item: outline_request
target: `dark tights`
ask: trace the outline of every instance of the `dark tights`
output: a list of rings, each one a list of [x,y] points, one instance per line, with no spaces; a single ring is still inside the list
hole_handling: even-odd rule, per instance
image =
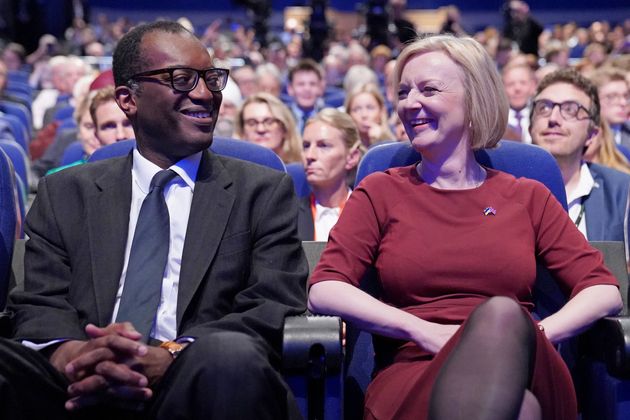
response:
[[[431,396],[429,419],[471,420],[476,419],[517,419],[524,401],[525,392],[530,383],[536,343],[535,331],[531,321],[518,304],[511,299],[503,297],[493,297],[474,310],[464,327],[460,340],[447,359],[436,380]],[[532,403],[532,398],[527,398],[526,403]],[[533,403],[538,404],[534,398]]]

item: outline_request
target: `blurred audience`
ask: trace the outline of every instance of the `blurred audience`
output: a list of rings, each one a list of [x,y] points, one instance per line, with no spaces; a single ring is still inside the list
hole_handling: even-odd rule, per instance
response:
[[[289,70],[288,79],[287,91],[292,100],[289,107],[293,114],[297,123],[298,132],[302,134],[306,120],[318,112],[323,106],[323,95],[325,87],[324,75],[321,66],[311,59],[304,59]]]
[[[609,124],[612,132],[612,137],[615,143],[623,146],[630,150],[630,86],[626,78],[627,74],[619,69],[610,67],[602,68],[594,73],[591,78],[598,89],[599,100],[601,105],[601,118]]]
[[[365,151],[370,146],[383,141],[393,141],[395,137],[391,130],[388,121],[385,100],[376,84],[368,83],[356,87],[350,94],[346,96],[344,107],[345,112],[350,115],[358,130],[361,142],[362,149]]]
[[[508,128],[504,138],[520,141],[526,143],[532,143],[529,133],[530,102],[536,90],[536,84],[535,75],[531,68],[527,65],[511,65],[509,64],[502,69],[502,79],[508,99],[510,107],[508,117]]]
[[[236,117],[235,136],[249,142],[255,143],[270,149],[276,153],[285,163],[300,162],[302,158],[301,153],[301,141],[291,111],[277,98],[267,93],[261,92],[251,96],[244,101]]]

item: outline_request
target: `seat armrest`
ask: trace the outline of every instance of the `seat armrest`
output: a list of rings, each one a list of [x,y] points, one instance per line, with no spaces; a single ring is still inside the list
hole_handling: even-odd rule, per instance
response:
[[[630,317],[626,316],[615,316],[613,317],[607,317],[599,321],[583,335],[581,344],[584,346],[585,353],[589,356],[604,363],[609,374],[618,378],[625,379],[630,378]]]
[[[342,332],[341,321],[340,317],[314,315],[309,313],[287,317],[285,321],[283,339],[283,354],[282,359],[283,369],[288,372],[307,371],[319,370],[324,374],[335,374],[340,372],[343,364]]]

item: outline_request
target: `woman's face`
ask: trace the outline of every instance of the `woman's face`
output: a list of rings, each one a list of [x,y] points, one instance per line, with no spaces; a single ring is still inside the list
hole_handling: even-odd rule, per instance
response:
[[[371,126],[381,124],[381,118],[382,110],[377,100],[371,93],[364,92],[356,95],[352,100],[349,107],[349,112],[357,127],[362,136],[368,133]]]
[[[354,166],[351,162],[349,151],[345,143],[342,132],[338,129],[332,126],[319,121],[315,121],[307,125],[304,130],[303,137],[303,162],[308,183],[315,187],[323,188],[336,185],[343,180],[345,182],[346,173]]]
[[[399,99],[397,109],[398,114],[408,136],[414,148],[419,151],[437,151],[451,152],[455,145],[464,141],[468,145],[468,138],[463,80],[460,68],[445,53],[437,51],[414,55],[407,60],[402,71],[398,95]]]
[[[78,139],[81,143],[83,150],[87,155],[91,155],[94,151],[100,147],[100,143],[95,135],[95,127],[91,116],[88,108],[86,106],[86,109],[81,116],[78,127]]]
[[[270,107],[264,103],[249,103],[243,110],[243,128],[244,136],[247,141],[255,143],[268,148],[281,155],[285,135],[286,131],[281,121],[276,118],[272,113]]]

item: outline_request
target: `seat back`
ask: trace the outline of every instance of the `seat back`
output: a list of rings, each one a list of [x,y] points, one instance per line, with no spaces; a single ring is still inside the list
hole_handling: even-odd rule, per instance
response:
[[[7,156],[0,149],[0,310],[4,309],[9,288],[10,270],[18,220],[18,216],[16,208],[16,194],[15,177],[11,162]]]
[[[219,155],[226,156],[248,161],[272,168],[283,172],[287,172],[285,166],[279,156],[269,149],[262,146],[240,140],[230,139],[226,138],[214,137],[210,150]],[[101,148],[95,151],[90,158],[89,162],[97,161],[108,158],[123,156],[129,153],[135,146],[135,140],[124,140]]]
[[[83,158],[84,154],[82,144],[78,141],[74,141],[68,145],[64,151],[63,155],[61,159],[60,166],[68,165],[79,160]]]
[[[286,164],[286,168],[287,172],[291,177],[293,181],[295,192],[298,197],[304,197],[308,196],[311,192],[311,188],[307,181],[305,172],[304,167],[301,163],[290,163]]]
[[[8,156],[12,163],[16,174],[25,186],[28,186],[30,181],[30,161],[21,146],[14,141],[10,140],[0,140],[0,149]]]
[[[567,208],[566,195],[560,171],[553,156],[543,149],[537,146],[502,140],[495,149],[485,149],[474,152],[478,162],[487,167],[507,172],[517,177],[523,177],[537,180],[546,185],[566,210]],[[374,172],[384,171],[389,168],[411,165],[421,160],[420,154],[413,149],[409,143],[398,142],[379,145],[369,149],[359,164],[355,185],[359,184],[364,177]]]
[[[9,101],[4,100],[0,100],[0,110],[5,113],[16,116],[27,130],[29,134],[31,131],[32,122],[32,118],[31,111],[27,107],[22,104],[16,103]]]

